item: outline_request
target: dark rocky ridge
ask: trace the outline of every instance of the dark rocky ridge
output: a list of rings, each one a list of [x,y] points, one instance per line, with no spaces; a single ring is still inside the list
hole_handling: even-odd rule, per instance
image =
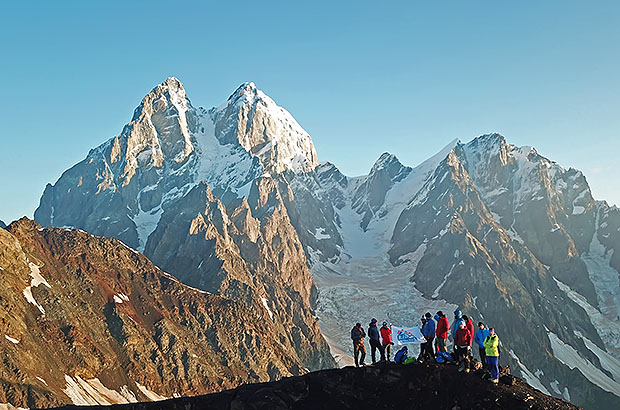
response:
[[[0,228],[6,228],[6,224],[1,220],[0,221]]]
[[[287,378],[276,382],[245,385],[233,390],[202,396],[174,399],[165,401],[114,406],[114,409],[141,410],[167,409],[242,410],[267,409],[271,410],[360,409],[407,409],[464,410],[468,409],[493,410],[518,410],[522,409],[547,410],[569,410],[577,407],[559,399],[548,396],[531,387],[521,379],[513,378],[513,385],[502,384],[495,386],[481,379],[479,374],[465,374],[457,372],[456,366],[381,364],[373,367],[359,368],[350,367],[314,372],[298,377]],[[109,406],[95,406],[92,410],[113,409]],[[74,405],[62,409],[77,409]]]

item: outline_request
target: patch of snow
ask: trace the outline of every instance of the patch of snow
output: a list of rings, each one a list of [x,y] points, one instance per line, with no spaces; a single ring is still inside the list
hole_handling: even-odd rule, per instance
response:
[[[557,359],[571,369],[577,368],[588,380],[602,389],[620,397],[620,384],[608,376],[585,358],[571,346],[565,343],[553,332],[549,332],[548,335],[554,355]]]
[[[321,228],[316,228],[315,233],[314,231],[313,235],[317,240],[330,239],[331,237],[329,234],[325,233],[325,232],[324,228],[320,227]]]
[[[48,386],[47,382],[42,378],[38,376],[37,375],[36,379],[43,383],[46,386]]]
[[[590,340],[578,331],[575,331],[575,334],[583,340],[586,347],[596,355],[599,359],[601,366],[610,373],[615,381],[620,382],[620,361],[618,358],[614,357],[604,350],[603,350]]]
[[[52,288],[47,281],[43,277],[40,273],[40,267],[33,263],[29,261],[29,266],[31,271],[30,276],[32,277],[30,285],[25,288],[22,293],[28,302],[36,306],[42,314],[45,314],[45,309],[37,302],[32,294],[32,288],[37,287],[42,284],[50,288]]]
[[[154,401],[160,401],[168,399],[168,397],[162,396],[158,394],[153,392],[146,387],[136,382],[136,385],[138,388],[149,400]]]
[[[585,207],[581,206],[573,205],[572,215],[579,215],[584,213],[585,211]]]
[[[545,387],[536,375],[531,372],[520,360],[511,348],[509,351],[510,356],[516,361],[523,377],[529,385],[546,394],[551,396],[551,394]]]
[[[5,335],[5,338],[10,342],[15,344],[19,344],[19,340],[18,340],[7,335]]]
[[[123,302],[123,301],[118,295],[114,295],[113,298],[114,302],[118,304],[122,304]]]
[[[76,405],[104,405],[134,403],[138,401],[135,395],[129,390],[127,386],[123,386],[120,393],[114,390],[108,388],[102,384],[98,378],[90,379],[86,381],[79,376],[71,377],[66,375],[64,376],[66,384],[63,391],[71,400]]]
[[[273,313],[269,307],[267,299],[265,297],[261,297],[261,300],[263,305],[267,311],[271,319],[272,321],[273,319]]]
[[[452,274],[456,265],[457,264],[453,264],[449,272],[445,275],[443,280],[434,291],[431,297],[434,299],[437,298],[441,289],[446,283],[449,278]]]

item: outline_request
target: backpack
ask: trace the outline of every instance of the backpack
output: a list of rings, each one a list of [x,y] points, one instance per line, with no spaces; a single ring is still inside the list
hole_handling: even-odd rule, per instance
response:
[[[449,362],[454,363],[454,359],[452,355],[450,353],[444,352],[438,352],[437,355],[436,359],[437,363],[444,363]]]
[[[416,359],[413,357],[407,357],[403,362],[403,364],[407,365],[409,364],[416,363]]]
[[[400,350],[397,351],[394,357],[394,362],[397,363],[402,364],[407,358],[407,354],[408,350],[407,346],[403,346]]]

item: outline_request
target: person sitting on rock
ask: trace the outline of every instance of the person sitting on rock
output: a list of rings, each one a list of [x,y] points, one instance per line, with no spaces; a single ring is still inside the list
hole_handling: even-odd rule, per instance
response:
[[[484,342],[487,336],[489,336],[489,330],[485,326],[483,322],[478,322],[478,330],[475,335],[474,339],[477,344],[479,348],[480,361],[484,369],[487,369],[486,355],[485,351]]]
[[[351,332],[351,338],[353,342],[354,355],[355,365],[357,367],[366,365],[364,362],[366,354],[366,350],[364,344],[364,338],[366,334],[363,329],[361,323],[356,323]],[[362,355],[361,356],[358,362],[358,356]]]
[[[436,350],[439,352],[447,352],[446,343],[449,327],[449,323],[447,318],[442,311],[438,311],[434,318],[437,322],[436,331]]]
[[[486,360],[488,368],[491,373],[491,382],[498,385],[499,379],[499,339],[495,332],[494,328],[489,328],[489,335],[485,339],[483,343],[485,350]]]
[[[436,326],[435,322],[432,318],[430,312],[425,313],[425,322],[421,330],[423,335],[426,339],[426,343],[422,343],[424,347],[421,355],[423,360],[427,360],[434,361],[435,357],[435,352],[433,346],[433,341],[435,336],[436,330]]]
[[[371,355],[372,363],[375,364],[376,362],[376,351],[379,350],[380,354],[380,360],[385,362],[385,353],[382,346],[380,342],[380,336],[379,331],[377,327],[377,319],[373,317],[369,325],[368,331],[368,335],[371,348]]]
[[[466,327],[466,323],[462,321],[459,326],[455,334],[456,357],[457,363],[459,366],[459,371],[469,372],[470,362],[469,358],[471,347],[471,335],[469,331]]]
[[[385,357],[388,362],[390,361],[390,357],[391,345],[393,345],[391,337],[392,333],[391,328],[391,323],[389,327],[387,322],[383,322],[382,326],[380,330],[382,341],[382,346],[385,353]]]

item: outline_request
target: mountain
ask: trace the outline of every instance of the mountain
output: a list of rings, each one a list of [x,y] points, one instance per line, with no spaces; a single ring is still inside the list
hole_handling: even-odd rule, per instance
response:
[[[154,265],[145,257],[115,239],[97,237],[80,230],[45,228],[25,218],[11,224],[7,230],[0,230],[0,273],[5,284],[0,290],[2,339],[2,354],[0,402],[20,407],[46,407],[70,403],[85,405],[133,402],[208,393],[247,383],[274,380],[281,377],[303,374],[313,348],[306,346],[299,352],[278,321],[270,319],[270,313],[260,300],[237,301],[187,286]]]
[[[1,220],[0,221],[0,228],[6,228],[6,224]]]
[[[149,410],[162,408],[191,410],[196,409],[276,409],[280,410],[301,409],[355,409],[366,408],[387,409],[404,408],[418,410],[433,408],[442,409],[501,409],[508,410],[531,409],[544,410],[579,409],[565,401],[546,395],[536,390],[520,379],[507,376],[501,380],[512,384],[502,383],[495,387],[475,374],[458,373],[456,367],[447,365],[399,365],[391,363],[372,367],[360,368],[349,367],[319,371],[274,382],[245,385],[229,391],[194,397],[173,399],[157,403],[142,403],[118,406],[119,409]],[[94,410],[110,407],[94,406]],[[65,409],[72,409],[77,407],[69,406]]]
[[[412,169],[401,165],[396,158],[383,154],[366,177],[346,178],[331,164],[321,164],[314,172],[294,176],[291,185],[300,209],[318,209],[293,220],[305,245],[314,278],[320,291],[317,310],[323,332],[345,354],[350,354],[349,339],[341,324],[363,320],[360,311],[406,326],[426,311],[462,309],[476,321],[481,320],[497,328],[503,343],[504,359],[536,388],[593,409],[604,402],[616,407],[620,401],[618,331],[619,292],[617,263],[613,256],[620,247],[618,209],[593,199],[583,174],[573,169],[565,169],[538,154],[533,148],[511,146],[500,134],[490,134],[465,144],[454,141],[432,158]]]
[[[321,333],[325,336],[338,363],[346,364],[352,354],[347,329],[374,316],[401,325],[413,325],[425,311],[462,309],[465,313],[496,328],[502,342],[502,359],[536,388],[588,408],[620,406],[619,281],[620,214],[617,208],[593,199],[584,174],[564,168],[528,147],[511,146],[500,134],[485,135],[466,143],[456,140],[417,167],[405,166],[394,154],[383,153],[367,175],[353,178],[343,175],[333,163],[318,163],[310,136],[288,114],[251,83],[242,84],[221,106],[210,109],[194,108],[179,81],[171,77],[146,96],[120,135],[107,141],[45,189],[34,218],[44,226],[72,226],[99,235],[114,237],[141,251],[159,267],[173,273],[185,284],[237,301],[259,301],[300,353],[313,346],[312,354],[300,357],[310,370],[331,365]]]

